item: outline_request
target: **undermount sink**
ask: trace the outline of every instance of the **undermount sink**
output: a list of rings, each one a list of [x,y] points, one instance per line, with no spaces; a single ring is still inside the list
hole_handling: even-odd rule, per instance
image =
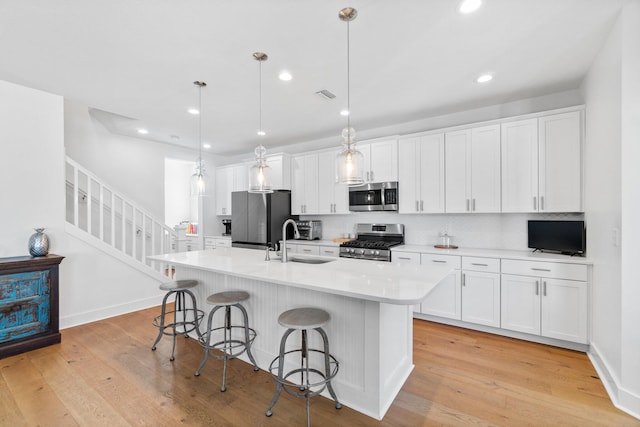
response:
[[[288,258],[289,263],[290,262],[295,262],[311,264],[322,264],[334,261],[334,259],[324,258],[301,257],[296,256],[292,256]]]

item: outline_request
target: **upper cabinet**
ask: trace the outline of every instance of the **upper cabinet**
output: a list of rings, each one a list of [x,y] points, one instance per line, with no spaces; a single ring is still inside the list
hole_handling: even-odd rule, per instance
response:
[[[356,147],[364,155],[364,174],[363,178],[366,183],[373,182],[389,182],[398,181],[398,142],[396,138],[371,142],[364,141],[357,143]]]
[[[291,156],[287,154],[277,154],[273,155],[267,156],[266,162],[270,169],[270,177],[273,190],[291,190]]]
[[[500,125],[492,125],[445,133],[445,194],[446,200],[445,209],[447,213],[479,212],[485,213],[494,212],[500,212],[500,175]]]
[[[444,133],[406,138],[400,138],[398,145],[398,156],[399,162],[403,166],[398,170],[399,182],[399,213],[443,213],[445,209],[445,158]]]
[[[305,154],[292,156],[291,161],[292,190],[291,199],[291,210],[293,215],[308,214],[316,214],[318,211],[318,153],[309,153]]]
[[[215,175],[216,179],[215,184],[216,210],[216,215],[232,215],[231,193],[234,191],[243,191],[248,189],[248,170],[246,164],[236,164],[216,168]]]
[[[582,212],[582,124],[580,111],[564,113],[517,121],[502,124],[501,132],[502,136],[502,212]]]
[[[345,214],[349,213],[348,198],[348,186],[344,184],[340,184],[336,182],[336,160],[340,150],[332,150],[318,153],[318,214]]]

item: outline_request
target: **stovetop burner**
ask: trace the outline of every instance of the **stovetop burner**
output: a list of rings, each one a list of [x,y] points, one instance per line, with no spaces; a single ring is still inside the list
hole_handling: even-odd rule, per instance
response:
[[[356,224],[357,239],[340,244],[339,257],[345,257],[363,259],[382,261],[391,261],[391,253],[390,248],[404,243],[404,226],[401,224]]]

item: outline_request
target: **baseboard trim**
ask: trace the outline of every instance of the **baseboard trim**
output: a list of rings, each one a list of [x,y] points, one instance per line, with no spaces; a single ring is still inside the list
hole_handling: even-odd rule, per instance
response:
[[[587,354],[591,362],[599,376],[614,406],[634,417],[640,419],[640,396],[637,395],[621,387],[619,379],[609,367],[609,365],[598,349],[597,344],[591,343],[590,348]]]
[[[74,314],[69,316],[60,317],[60,329],[68,328],[128,313],[152,307],[161,305],[164,294],[160,294],[155,296],[106,307],[102,307],[96,310],[88,311]]]

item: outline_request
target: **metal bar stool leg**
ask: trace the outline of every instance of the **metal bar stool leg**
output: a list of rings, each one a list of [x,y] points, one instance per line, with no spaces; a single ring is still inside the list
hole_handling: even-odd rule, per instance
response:
[[[199,376],[202,368],[205,364],[209,357],[211,342],[210,343],[211,335],[212,323],[213,317],[216,311],[222,307],[220,306],[215,306],[209,314],[207,324],[207,330],[203,336],[204,340],[204,356],[194,374],[195,376]]]
[[[294,329],[288,329],[284,334],[281,340],[279,353],[278,374],[278,378],[283,378],[284,370],[284,360],[286,340],[291,333],[294,332]],[[276,391],[268,408],[266,412],[266,416],[269,417],[272,415],[272,410],[276,403],[281,393],[283,386],[282,381],[276,381],[277,385],[276,387]]]
[[[172,292],[167,292],[164,297],[161,308],[161,314],[160,318],[159,331],[158,335],[151,348],[154,352],[156,350],[158,342],[160,341],[164,333],[165,318],[166,312],[166,304],[167,300]]]
[[[328,378],[331,374],[330,365],[330,356],[328,338],[326,332],[321,328],[316,328],[316,329],[322,337],[324,345],[324,354],[325,370],[325,374]],[[329,392],[332,397],[336,403],[334,407],[339,410],[342,406],[338,399],[333,387],[330,379],[326,384]]]
[[[241,312],[243,317],[244,327],[245,342],[247,343],[246,348],[247,355],[254,366],[254,371],[258,371],[260,367],[258,367],[255,359],[251,351],[251,342],[249,332],[248,319],[248,315],[246,310],[243,305],[239,304],[235,304],[236,308],[237,306]]]

